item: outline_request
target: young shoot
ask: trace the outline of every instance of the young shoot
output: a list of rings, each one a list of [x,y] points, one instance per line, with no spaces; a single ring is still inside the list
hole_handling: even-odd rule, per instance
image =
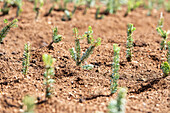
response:
[[[2,9],[0,9],[0,10],[2,13],[2,15],[7,15],[9,13],[10,7],[8,5],[10,1],[8,0],[4,0],[4,3]]]
[[[170,41],[167,42],[168,48],[167,57],[167,61],[162,63],[161,66],[161,68],[165,77],[169,75],[170,73]]]
[[[72,18],[72,13],[67,10],[65,10],[64,13],[65,13],[61,19],[63,21],[70,21]]]
[[[26,108],[26,110],[24,110],[24,113],[34,113],[35,103],[35,98],[31,96],[25,96],[23,100],[24,105]]]
[[[53,48],[52,44],[55,43],[57,43],[61,41],[62,39],[62,35],[60,35],[58,34],[58,30],[56,26],[53,30],[52,42],[48,45],[49,50],[50,49],[54,49]]]
[[[160,48],[161,50],[166,49],[167,45],[166,47],[166,42],[168,38],[168,35],[170,32],[168,31],[169,32],[163,31],[161,27],[157,27],[156,29],[159,35],[163,38],[160,45],[162,46]]]
[[[119,78],[119,68],[120,70],[119,59],[120,47],[118,47],[118,44],[113,44],[114,56],[112,65],[112,69],[111,82],[111,94],[115,93],[117,90],[118,83],[117,82]]]
[[[97,20],[98,19],[103,19],[104,17],[104,15],[100,15],[100,7],[97,7],[95,15],[95,19]]]
[[[23,64],[23,69],[22,73],[26,76],[27,74],[30,62],[30,43],[26,43],[28,44],[25,44],[23,57],[23,61],[22,66]]]
[[[170,0],[166,1],[164,1],[165,10],[169,13],[170,13]]]
[[[131,62],[132,61],[133,51],[133,40],[132,35],[134,30],[135,32],[136,28],[132,25],[134,24],[128,24],[127,28],[128,26],[127,33],[127,41],[126,48],[127,46],[126,54],[126,58],[128,62]]]
[[[95,0],[85,0],[86,4],[85,2],[85,9],[83,13],[85,15],[86,14],[88,9],[93,6],[95,5]]]
[[[128,4],[127,2],[128,6],[128,8],[124,16],[126,17],[129,13],[137,8],[142,5],[143,2],[140,0],[128,0]]]
[[[115,0],[108,0],[108,2],[106,6],[107,6],[107,9],[105,11],[106,14],[110,14],[108,13],[113,14],[114,10],[113,7],[114,3],[112,2]]]
[[[59,11],[63,11],[67,10],[67,4],[71,1],[69,0],[63,0],[63,5],[62,6],[62,1],[60,0],[59,0],[60,4],[59,2]]]
[[[0,43],[3,43],[3,40],[6,36],[10,30],[11,28],[19,26],[17,24],[18,20],[16,19],[14,19],[14,20],[4,27],[0,32]],[[4,19],[4,23],[8,23],[8,20],[6,19]]]
[[[57,59],[52,58],[51,55],[44,54],[42,57],[45,67],[44,79],[44,83],[46,87],[45,98],[48,99],[51,97],[52,93],[52,86],[53,88],[52,83],[56,82],[55,81],[53,78],[55,73],[54,67],[54,64],[56,60]]]
[[[90,44],[94,43],[93,32],[91,25],[90,27],[89,25],[88,29],[87,33],[86,31],[84,37],[87,37],[87,43]]]
[[[156,27],[160,27],[163,28],[164,19],[163,14],[163,12],[161,12],[159,21],[158,22],[158,26]]]
[[[156,8],[158,11],[161,7],[162,9],[163,3],[166,1],[162,0],[157,0],[156,4],[157,2],[157,6]]]
[[[34,10],[36,13],[35,20],[37,20],[39,16],[40,12],[40,10],[44,4],[44,0],[34,0]]]
[[[170,41],[167,42],[168,48],[167,59],[169,66],[170,64]]]
[[[117,12],[117,10],[120,10],[123,3],[124,5],[126,2],[126,0],[122,1],[124,0],[108,0],[106,7],[107,5],[107,9],[105,10],[105,14],[112,14]]]
[[[95,65],[90,64],[82,66],[83,69],[86,70],[91,70],[95,67],[93,66]]]
[[[161,64],[161,68],[165,77],[169,75],[170,73],[170,64],[169,66],[168,62],[164,62]]]
[[[127,89],[125,88],[120,88],[119,91],[118,95],[116,100],[111,100],[111,101],[108,106],[109,112],[110,113],[125,113],[125,107],[126,101]]]
[[[147,15],[150,16],[151,16],[151,12],[154,6],[154,4],[153,0],[148,0],[148,11]]]
[[[76,63],[77,66],[80,66],[90,55],[91,54],[93,53],[95,47],[99,46],[101,43],[101,38],[98,38],[95,42],[91,42],[91,46],[85,51],[85,54],[84,52],[82,58],[81,56],[81,52],[80,43],[80,39],[84,39],[82,37],[78,35],[78,29],[76,28],[73,29],[75,40],[75,49],[73,48],[69,49],[70,53],[70,54],[72,58]],[[86,36],[85,34],[84,36]]]
[[[15,0],[15,5],[16,3],[17,7],[16,17],[18,17],[22,11],[22,0]]]
[[[54,9],[58,1],[59,0],[52,0],[53,5],[51,7],[48,12],[45,16],[49,16]]]
[[[72,11],[72,16],[74,14],[78,7],[86,3],[83,3],[86,1],[80,0],[73,0],[74,5],[74,9]]]

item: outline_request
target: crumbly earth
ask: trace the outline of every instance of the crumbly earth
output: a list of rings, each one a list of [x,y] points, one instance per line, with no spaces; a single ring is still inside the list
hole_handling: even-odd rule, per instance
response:
[[[160,67],[161,63],[166,60],[166,55],[167,51],[162,51],[159,49],[162,38],[156,33],[156,28],[160,13],[162,11],[164,15],[164,29],[166,30],[170,29],[170,13],[165,12],[164,10],[153,10],[152,15],[147,17],[147,9],[139,8],[130,13],[127,17],[123,17],[127,7],[124,8],[116,14],[106,16],[101,20],[95,20],[95,13],[96,9],[92,8],[88,10],[86,15],[83,15],[83,7],[77,10],[71,21],[60,21],[64,13],[56,10],[52,12],[52,14],[48,16],[44,16],[52,4],[46,4],[41,11],[41,14],[37,22],[35,19],[35,13],[33,10],[33,3],[25,1],[23,7],[23,11],[18,18],[18,28],[13,28],[4,40],[4,44],[0,44],[0,113],[17,113],[24,110],[22,100],[26,95],[31,95],[38,99],[36,102],[35,113],[87,113],[108,112],[107,107],[111,99],[116,99],[117,93],[110,96],[110,83],[111,67],[113,59],[113,44],[118,43],[121,49],[120,56],[120,71],[119,87],[128,87],[126,110],[127,113],[168,113],[170,110],[170,76],[164,78]],[[74,39],[72,29],[77,26],[80,35],[81,34],[88,30],[88,26],[92,26],[94,33],[94,38],[101,37],[102,41],[101,45],[95,48],[94,52],[86,62],[95,66],[93,70],[84,70],[77,66],[69,54],[69,48],[74,47]],[[43,80],[44,66],[42,60],[42,54],[46,53],[50,54],[56,59],[55,68],[55,78],[53,97],[46,102],[44,102],[45,96],[45,87],[43,84]],[[126,31],[128,23],[133,23],[136,28],[133,35],[134,41],[134,56],[132,62],[127,62],[126,57],[126,38],[127,36]],[[31,45],[31,58],[28,76],[23,76],[22,72],[22,62],[24,46],[29,41]],[[63,35],[64,39],[59,43],[53,45],[54,49],[50,51],[47,47],[52,39],[52,29],[57,25],[59,34]],[[9,15],[1,16],[0,22],[1,30],[5,25],[3,19],[11,20],[15,18],[17,8],[14,7],[10,9]],[[84,52],[89,46],[84,39],[81,43],[81,48]],[[73,5],[69,4],[69,9],[73,10]]]

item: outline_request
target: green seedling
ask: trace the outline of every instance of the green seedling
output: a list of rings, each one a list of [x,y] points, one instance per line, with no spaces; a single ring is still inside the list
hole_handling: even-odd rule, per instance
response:
[[[56,26],[53,30],[52,42],[48,45],[49,50],[50,49],[54,49],[53,48],[52,44],[55,43],[57,43],[61,41],[62,39],[62,35],[60,35],[58,34],[58,30]]]
[[[108,0],[106,7],[107,5],[107,9],[105,10],[105,14],[112,14],[117,12],[117,10],[120,10],[122,5],[122,4],[127,3],[125,1],[121,0]]]
[[[45,16],[49,16],[54,9],[56,5],[55,2],[51,7],[48,12]]]
[[[61,19],[63,21],[70,21],[72,18],[72,13],[67,10],[65,10],[64,13],[65,13]]]
[[[17,9],[16,16],[18,17],[22,11],[22,3],[23,5],[22,0],[15,0],[15,4],[17,5]]]
[[[72,58],[76,63],[77,66],[80,66],[82,62],[83,63],[90,55],[91,54],[93,53],[95,47],[99,46],[101,43],[101,38],[98,38],[95,42],[91,43],[91,45],[85,52],[85,54],[84,52],[82,58],[81,56],[81,52],[80,43],[80,39],[84,39],[82,37],[78,35],[78,29],[76,28],[73,29],[75,40],[75,51],[74,48],[69,49],[70,53],[70,54]]]
[[[152,0],[148,0],[148,5],[147,9],[148,7],[148,11],[147,15],[150,16],[151,14],[152,9],[153,11],[154,5],[154,1]]]
[[[51,55],[44,54],[42,57],[45,67],[44,79],[44,83],[46,87],[45,98],[48,99],[52,96],[52,86],[53,88],[52,84],[56,81],[53,79],[55,72],[54,68],[54,64],[56,60],[57,59],[52,58]]]
[[[34,0],[34,10],[36,13],[35,20],[37,20],[40,14],[40,10],[44,4],[44,0]]]
[[[83,69],[86,70],[91,70],[95,67],[93,66],[95,65],[90,64],[82,66]]]
[[[126,101],[127,89],[125,88],[120,88],[119,91],[118,95],[116,100],[111,100],[111,101],[108,106],[109,112],[110,113],[125,113],[125,107]]]
[[[71,1],[69,0],[63,0],[63,6],[62,4],[62,0],[60,0],[59,3],[59,11],[63,11],[67,10],[67,4]]]
[[[170,41],[167,42],[168,47],[167,60],[170,66]]]
[[[134,24],[128,24],[127,28],[128,26],[127,33],[127,41],[126,48],[127,46],[126,54],[126,58],[128,62],[132,61],[133,51],[133,40],[132,35],[134,30],[135,32],[136,28],[132,25]]]
[[[159,21],[158,22],[158,26],[156,27],[161,27],[162,29],[164,21],[163,13],[161,12]]]
[[[87,39],[87,43],[90,44],[94,43],[95,39],[94,41],[93,35],[93,31],[91,26],[89,26],[88,29],[87,33],[86,31],[84,37],[88,38]]]
[[[53,5],[51,7],[48,12],[45,16],[49,16],[51,14],[55,7],[58,2],[58,0],[52,0]]]
[[[9,12],[10,8],[8,4],[10,3],[10,0],[4,0],[4,3],[2,9],[0,9],[0,10],[2,13],[2,15],[7,15]]]
[[[83,0],[75,0],[73,1],[74,5],[74,8],[72,12],[72,16],[74,14],[78,7],[85,4],[85,1]]]
[[[6,36],[10,30],[11,28],[19,26],[17,24],[18,20],[16,19],[14,19],[14,20],[3,28],[0,32],[0,43],[3,43],[3,40]],[[6,19],[4,19],[4,23],[8,23],[8,20]]]
[[[95,15],[95,19],[103,19],[104,17],[104,15],[100,15],[100,7],[97,7]]]
[[[165,1],[166,0],[157,0],[157,8],[155,9],[160,10],[158,9],[162,8],[163,4]]]
[[[161,27],[157,27],[156,29],[159,35],[163,38],[161,44],[160,43],[161,47],[160,49],[162,49],[160,50],[166,49],[166,42],[168,38],[168,35],[170,32],[168,31],[169,32],[163,31]]]
[[[166,1],[168,2],[164,1],[165,10],[169,13],[170,13],[170,0]]]
[[[85,0],[86,4],[85,2],[85,9],[83,13],[85,15],[86,14],[88,9],[93,6],[95,5],[95,0]]]
[[[25,109],[24,113],[34,113],[35,104],[34,101],[35,103],[35,98],[30,96],[25,96],[23,100],[24,106],[26,106],[26,111]]]
[[[162,63],[161,66],[161,68],[165,77],[169,75],[170,73],[170,41],[167,42],[168,48],[167,57],[167,61]]]
[[[62,2],[61,0],[52,0],[53,5],[51,7],[48,12],[45,16],[47,16],[51,14],[51,13],[54,9],[57,4],[59,4],[59,8],[58,11],[63,11],[67,10],[67,6],[68,2],[71,2],[69,0],[65,0]],[[62,4],[63,3],[63,6]]]
[[[28,43],[29,44],[25,44],[23,57],[23,61],[22,66],[23,64],[23,69],[22,73],[26,76],[27,74],[30,62],[30,44]]]
[[[134,10],[143,4],[143,1],[141,0],[128,0],[128,5],[127,3],[128,7],[128,8],[124,16],[127,16],[130,12]]]
[[[164,62],[161,64],[161,68],[163,72],[164,76],[168,76],[170,72],[170,64],[169,66],[168,62]]]
[[[113,44],[114,56],[112,65],[112,69],[111,82],[111,94],[115,93],[117,90],[118,83],[117,82],[119,78],[119,68],[120,70],[119,59],[120,47],[118,47],[118,44]]]

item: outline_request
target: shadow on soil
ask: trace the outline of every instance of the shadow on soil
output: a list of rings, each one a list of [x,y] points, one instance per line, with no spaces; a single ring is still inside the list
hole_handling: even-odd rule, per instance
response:
[[[159,78],[153,79],[152,79],[145,81],[145,85],[144,86],[142,82],[140,85],[134,87],[137,87],[141,87],[139,88],[134,91],[130,91],[129,93],[132,93],[139,94],[151,88],[151,89],[155,89],[154,86],[154,85],[159,83],[159,81],[167,77],[168,76],[164,76]],[[135,88],[133,87],[131,89]]]
[[[79,99],[79,102],[82,103],[84,101],[92,100],[97,98],[100,97],[109,97],[113,95],[114,94],[104,95],[100,94],[98,95],[94,95],[90,97],[82,98]]]

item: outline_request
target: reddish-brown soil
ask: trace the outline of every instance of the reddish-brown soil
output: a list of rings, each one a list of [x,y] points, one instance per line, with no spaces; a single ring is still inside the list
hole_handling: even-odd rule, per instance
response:
[[[47,16],[44,16],[52,4],[46,4],[42,10],[38,21],[34,21],[35,13],[33,10],[33,4],[29,2],[24,2],[23,11],[18,20],[18,28],[12,29],[4,40],[4,44],[0,44],[0,113],[17,113],[21,111],[23,105],[22,100],[25,95],[31,95],[39,99],[39,101],[35,109],[36,113],[95,113],[98,111],[106,113],[108,111],[107,106],[111,99],[116,99],[117,93],[109,97],[110,91],[110,84],[111,66],[113,59],[113,49],[112,44],[117,43],[121,47],[120,58],[120,72],[119,87],[128,87],[126,110],[127,113],[168,113],[170,110],[170,76],[164,78],[160,67],[161,63],[166,60],[166,51],[162,52],[159,48],[160,48],[161,37],[156,33],[156,28],[159,17],[161,11],[154,10],[151,16],[146,16],[148,11],[140,7],[131,13],[126,18],[124,15],[126,8],[124,8],[116,14],[106,16],[101,20],[95,20],[95,7],[88,10],[86,15],[83,15],[83,10],[77,10],[71,21],[61,21],[61,18],[64,13],[60,11],[53,11],[51,15]],[[87,61],[87,63],[95,65],[94,70],[84,70],[76,66],[69,53],[69,48],[74,47],[74,41],[72,29],[77,26],[80,34],[82,34],[87,31],[89,24],[93,29],[95,38],[100,37],[102,38],[102,44],[96,48],[94,52]],[[50,54],[57,60],[55,66],[55,80],[53,97],[47,102],[43,103],[45,90],[43,82],[44,67],[41,56],[45,53]],[[132,62],[127,62],[125,57],[126,53],[126,25],[129,23],[133,23],[136,28],[133,36],[134,40],[134,56]],[[31,42],[31,58],[28,76],[24,77],[21,72],[22,68],[22,63],[24,44],[28,42]],[[48,50],[46,46],[52,41],[52,30],[56,25],[58,28],[59,34],[63,35],[64,39],[58,44],[53,44],[55,50]],[[9,15],[1,16],[0,22],[1,30],[5,24],[3,24],[3,19],[11,20],[15,18],[16,13],[16,8],[11,8]],[[165,20],[164,29],[166,30],[170,29],[170,20],[169,22],[170,15],[162,10],[164,13]],[[83,51],[89,46],[85,41],[81,42],[81,47]],[[73,9],[72,5],[70,5],[69,9]]]

